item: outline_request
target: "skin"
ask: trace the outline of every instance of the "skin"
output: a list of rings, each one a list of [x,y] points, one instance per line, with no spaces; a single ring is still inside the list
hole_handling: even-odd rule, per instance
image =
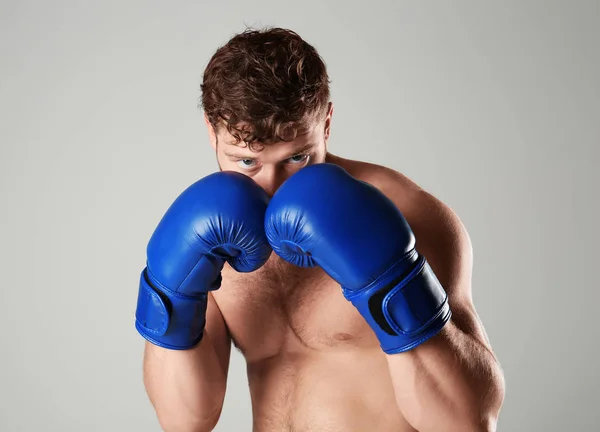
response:
[[[415,233],[417,250],[426,257],[448,295],[453,314],[452,319],[437,336],[408,352],[388,355],[382,351],[373,332],[359,313],[343,296],[339,285],[319,268],[301,269],[285,262],[273,253],[263,268],[248,274],[240,274],[225,265],[221,289],[211,292],[207,313],[206,336],[195,349],[182,352],[166,350],[146,343],[145,376],[146,387],[163,428],[170,431],[209,431],[216,425],[222,409],[232,342],[246,359],[253,413],[253,430],[257,432],[280,431],[494,431],[504,397],[504,377],[472,302],[472,248],[466,229],[451,209],[403,175],[385,167],[338,157],[326,151],[334,108],[330,104],[326,117],[312,124],[292,141],[265,146],[259,153],[238,145],[223,127],[216,131],[207,120],[209,135],[220,169],[240,172],[251,177],[271,195],[293,173],[309,164],[327,162],[342,166],[354,177],[372,184],[392,200],[404,215]]]

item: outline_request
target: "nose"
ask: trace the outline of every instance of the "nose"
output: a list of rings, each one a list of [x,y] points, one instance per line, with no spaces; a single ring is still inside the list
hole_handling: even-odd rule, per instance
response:
[[[263,166],[260,173],[256,176],[254,178],[257,184],[261,186],[270,197],[272,197],[280,186],[286,180],[285,171],[276,167],[270,166]]]

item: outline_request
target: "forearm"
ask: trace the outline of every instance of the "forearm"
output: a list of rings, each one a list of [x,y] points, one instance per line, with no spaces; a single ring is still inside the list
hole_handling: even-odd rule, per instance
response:
[[[439,335],[414,349],[404,353],[387,356],[397,400],[400,408],[407,419],[419,432],[438,431],[494,431],[504,395],[504,383],[502,371],[493,354],[483,343],[462,331],[451,320]]]
[[[150,400],[156,411],[160,423],[163,429],[168,432],[196,432],[212,430],[219,418],[225,393],[227,372],[220,364],[209,334],[205,331],[204,337],[198,345],[191,349],[185,350],[171,350],[160,347],[147,342],[144,357],[144,383]]]

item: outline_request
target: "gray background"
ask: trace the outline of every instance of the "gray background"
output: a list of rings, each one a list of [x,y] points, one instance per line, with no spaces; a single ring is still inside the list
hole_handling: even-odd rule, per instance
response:
[[[318,48],[329,66],[335,110],[330,150],[343,156],[381,163],[403,172],[450,205],[464,221],[475,247],[474,300],[506,374],[507,393],[499,424],[499,431],[598,431],[598,339],[595,320],[599,297],[597,288],[600,89],[599,2],[589,1],[418,2],[398,1],[339,2],[222,1],[2,1],[0,8],[0,275],[0,431],[155,431],[160,430],[141,383],[142,342],[133,325],[139,273],[144,265],[146,241],[169,204],[188,184],[217,169],[197,103],[202,70],[215,49],[245,26],[277,25],[294,29]],[[251,414],[243,359],[234,350],[225,406],[217,431],[250,431]]]

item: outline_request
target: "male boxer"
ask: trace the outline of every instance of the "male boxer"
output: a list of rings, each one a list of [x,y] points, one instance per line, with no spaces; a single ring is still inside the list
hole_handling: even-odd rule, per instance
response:
[[[162,428],[167,431],[211,431],[218,422],[224,399],[232,341],[246,359],[252,405],[254,431],[494,431],[504,395],[503,375],[472,302],[471,285],[472,252],[467,232],[452,210],[403,175],[388,168],[332,155],[327,149],[333,113],[326,67],[316,50],[292,31],[277,28],[245,31],[217,50],[203,74],[202,103],[211,143],[221,170],[193,184],[176,199],[160,222],[149,243],[147,266],[141,274],[135,327],[147,340],[144,358],[144,382]]]

